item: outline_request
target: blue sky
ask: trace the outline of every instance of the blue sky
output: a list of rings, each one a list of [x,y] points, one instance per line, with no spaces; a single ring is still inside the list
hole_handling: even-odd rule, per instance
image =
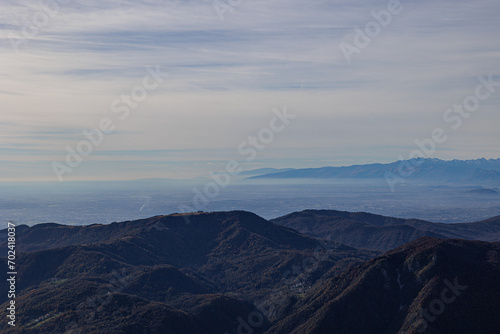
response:
[[[415,147],[415,140],[428,138],[435,127],[444,128],[449,138],[438,146],[432,157],[447,159],[498,158],[500,87],[455,131],[443,119],[443,112],[473,94],[480,75],[500,82],[500,2],[492,0],[468,1],[401,1],[402,9],[348,64],[339,46],[342,42],[353,44],[356,27],[364,28],[373,18],[370,11],[387,10],[388,1],[328,1],[270,0],[218,1],[233,7],[220,18],[211,0],[185,1],[108,1],[58,0],[44,0],[49,9],[43,9],[39,1],[7,0],[0,4],[0,32],[4,38],[0,41],[0,181],[35,180],[55,181],[52,162],[64,162],[67,146],[75,147],[84,137],[82,131],[96,128],[104,117],[111,119],[116,127],[65,179],[74,180],[162,177],[180,178],[198,176],[223,169],[228,160],[239,160],[246,169],[266,167],[312,167],[394,161],[409,154]],[[270,124],[274,109],[285,107],[297,117],[249,162],[238,151],[238,145]],[[111,109],[112,102],[141,83],[148,70],[158,66],[169,75],[122,121]],[[38,32],[23,35],[30,23],[37,20]],[[20,43],[16,52],[12,43]]]

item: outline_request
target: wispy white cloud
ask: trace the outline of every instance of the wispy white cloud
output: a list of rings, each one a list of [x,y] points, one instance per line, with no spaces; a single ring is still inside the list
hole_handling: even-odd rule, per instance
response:
[[[460,103],[475,87],[478,76],[492,74],[499,82],[500,54],[499,3],[492,0],[468,1],[401,1],[404,10],[348,65],[338,46],[343,41],[352,41],[355,26],[363,27],[372,17],[369,11],[386,9],[387,1],[351,1],[259,0],[245,1],[220,21],[211,1],[66,1],[35,34],[19,45],[19,53],[14,52],[9,37],[20,36],[27,22],[44,12],[38,0],[3,1],[0,7],[0,33],[4,38],[0,45],[0,111],[3,121],[0,147],[25,150],[24,159],[37,147],[44,157],[33,153],[33,160],[62,156],[66,145],[73,145],[82,139],[81,130],[95,128],[102,117],[112,117],[118,130],[89,159],[88,176],[92,171],[106,177],[116,157],[105,158],[97,152],[123,151],[122,160],[128,158],[130,150],[232,150],[243,140],[266,124],[273,106],[286,105],[298,114],[297,122],[284,132],[261,157],[267,163],[290,163],[294,158],[287,149],[294,148],[297,161],[305,157],[319,162],[350,153],[342,161],[356,163],[368,159],[395,160],[418,138],[426,136],[435,126],[442,126],[442,114],[452,103]],[[499,93],[484,103],[480,110],[443,146],[443,150],[461,151],[462,157],[492,156],[495,152],[490,143],[499,141],[497,112],[500,98]],[[119,121],[110,109],[112,101],[138,84],[145,73],[145,67],[160,64],[171,75],[124,122]],[[39,164],[29,169],[11,169],[9,175],[45,175],[49,167]],[[12,163],[19,156],[10,151],[2,151],[2,160]],[[130,168],[130,177],[142,177],[140,168]],[[208,168],[201,165],[188,170],[203,172]],[[185,167],[195,165],[184,156]]]

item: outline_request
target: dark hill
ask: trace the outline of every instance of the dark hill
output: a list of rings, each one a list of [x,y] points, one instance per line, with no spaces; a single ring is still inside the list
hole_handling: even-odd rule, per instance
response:
[[[365,250],[302,234],[291,228],[274,224],[248,211],[178,214],[105,225],[79,226],[44,224],[18,229],[16,255],[17,280],[16,285],[17,320],[15,328],[9,327],[5,318],[0,323],[1,333],[144,333],[221,334],[256,333],[414,333],[423,323],[419,309],[438,306],[443,289],[457,280],[468,287],[433,320],[427,322],[427,333],[495,333],[499,303],[499,244],[476,241],[438,239],[425,237],[380,256],[381,252]],[[307,210],[280,218],[274,221],[308,229],[308,233],[319,233],[335,241],[339,238],[386,247],[391,243],[402,243],[423,233],[450,237],[463,236],[493,240],[498,238],[499,217],[468,224],[438,224],[417,220],[407,220],[362,213]],[[5,271],[0,276],[0,290],[9,290]],[[7,293],[0,295],[0,307],[7,308]],[[2,257],[0,266],[7,268],[7,259]]]
[[[364,333],[368,334],[401,333],[499,333],[500,323],[498,312],[500,305],[500,287],[497,282],[500,277],[500,244],[473,241],[421,238],[416,241],[369,261],[334,278],[295,305],[290,315],[272,327],[268,333]]]
[[[71,226],[43,224],[20,230],[17,236],[18,300],[21,306],[18,311],[18,330],[45,333],[59,333],[64,323],[73,323],[86,332],[100,332],[109,325],[108,333],[216,333],[233,332],[238,315],[247,315],[255,311],[252,301],[267,298],[281,298],[302,293],[285,287],[283,278],[287,272],[300,277],[301,283],[307,288],[373,256],[375,252],[363,251],[337,243],[326,242],[274,224],[252,213],[240,211],[183,215],[179,214],[107,225]],[[314,270],[304,271],[303,263],[320,258]],[[6,292],[7,282],[3,273],[0,287]],[[267,328],[268,319],[263,317],[260,332]],[[280,317],[285,308],[274,311],[272,317]],[[6,258],[1,258],[0,264],[6,268]],[[0,301],[5,302],[7,295],[2,293]],[[89,311],[76,313],[79,307]],[[177,331],[187,323],[186,331]],[[0,328],[7,330],[6,324],[2,323]]]
[[[479,222],[454,224],[433,223],[415,219],[401,219],[359,212],[355,213],[331,210],[307,210],[300,212],[293,213],[271,220],[276,224],[288,227],[309,235],[320,238],[324,238],[355,247],[382,250],[389,250],[424,236],[443,238],[457,238],[473,240],[494,241],[500,241],[500,216]]]

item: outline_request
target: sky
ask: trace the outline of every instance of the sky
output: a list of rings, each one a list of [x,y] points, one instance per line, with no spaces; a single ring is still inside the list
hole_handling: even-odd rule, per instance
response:
[[[500,84],[479,88],[483,98],[474,100],[481,77],[494,83],[500,82],[500,4],[499,0],[389,1],[260,0],[133,1],[99,0],[2,0],[0,7],[0,181],[112,180],[146,178],[188,178],[224,170],[228,161],[236,161],[246,170],[267,167],[312,167],[391,162],[408,157],[418,147],[415,141],[433,140],[435,146],[424,156],[445,159],[499,158],[500,127]],[[472,103],[471,112],[446,111],[465,102]],[[441,141],[431,139],[435,129],[441,129]]]

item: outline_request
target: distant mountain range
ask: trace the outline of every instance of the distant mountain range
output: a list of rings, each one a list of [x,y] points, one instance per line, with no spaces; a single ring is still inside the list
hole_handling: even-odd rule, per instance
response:
[[[259,168],[261,169],[256,169],[247,171],[243,171],[238,174],[241,176],[247,176],[268,175],[275,173],[287,172],[295,169],[291,168],[284,168],[280,169],[272,168]]]
[[[392,177],[400,177],[406,180],[427,181],[436,181],[440,183],[480,183],[491,182],[496,184],[500,183],[500,159],[455,160],[449,161],[437,159],[431,159],[418,158],[405,161],[399,161],[387,164],[371,164],[340,167],[325,167],[317,168],[295,169],[286,171],[267,173],[250,177],[250,179],[296,179],[300,178],[309,179],[385,179],[388,175]]]
[[[439,224],[416,220],[407,220],[361,213],[307,210],[268,221],[250,212],[240,211],[167,215],[106,225],[70,226],[50,223],[31,226],[19,225],[16,232],[16,265],[18,273],[16,287],[17,319],[15,328],[8,326],[5,319],[0,324],[1,333],[176,333],[189,334],[276,333],[419,333],[425,324],[427,333],[495,333],[500,323],[497,313],[500,306],[500,245],[499,241],[500,217],[469,224]],[[0,277],[0,291],[9,291],[5,270]],[[6,229],[0,232],[0,246],[7,250]],[[1,307],[5,310],[8,302],[6,292],[0,295]],[[380,252],[395,245],[403,246],[384,254]],[[7,268],[7,258],[1,257],[0,266]],[[467,241],[446,238],[478,239],[486,241]],[[442,289],[451,286],[456,288],[443,294]],[[420,308],[431,310],[429,315],[421,313]]]

